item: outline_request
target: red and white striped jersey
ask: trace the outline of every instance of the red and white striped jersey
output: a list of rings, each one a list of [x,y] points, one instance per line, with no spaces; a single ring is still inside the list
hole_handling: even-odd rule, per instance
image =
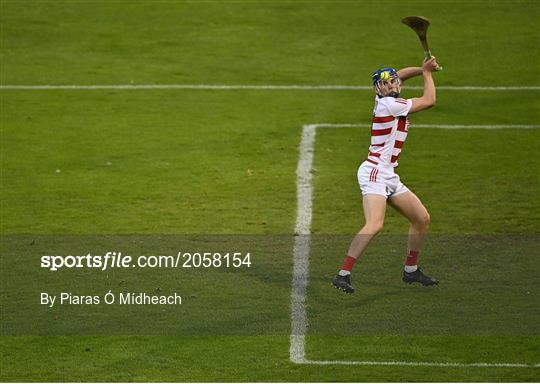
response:
[[[409,122],[407,116],[412,106],[412,100],[392,97],[386,97],[380,98],[376,97],[372,123],[371,140],[367,161],[377,165],[398,167],[397,161],[408,133]]]

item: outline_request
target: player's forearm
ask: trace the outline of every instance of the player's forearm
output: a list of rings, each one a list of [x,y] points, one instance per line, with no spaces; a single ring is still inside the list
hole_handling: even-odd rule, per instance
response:
[[[409,113],[414,113],[430,108],[434,106],[436,102],[436,93],[435,86],[431,70],[435,69],[426,67],[426,69],[422,71],[422,74],[424,82],[424,91],[422,97],[412,99],[412,105]]]
[[[435,105],[436,99],[436,90],[432,74],[433,73],[426,70],[422,72],[424,83],[424,88],[423,97],[429,104],[434,105]]]
[[[408,67],[401,69],[398,71],[398,75],[401,80],[404,81],[410,78],[422,75],[422,68],[420,67]]]

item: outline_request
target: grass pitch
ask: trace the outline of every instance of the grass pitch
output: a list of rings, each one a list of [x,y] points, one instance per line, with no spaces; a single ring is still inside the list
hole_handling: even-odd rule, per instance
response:
[[[12,381],[540,381],[539,368],[515,368],[300,365],[289,363],[289,310],[293,229],[296,217],[296,166],[302,125],[312,123],[370,123],[373,97],[369,91],[231,90],[1,90],[1,144],[2,324],[0,380]],[[389,209],[385,229],[356,268],[358,294],[345,298],[330,288],[330,280],[346,250],[348,241],[363,222],[355,169],[367,153],[368,130],[336,129],[318,131],[315,150],[313,231],[315,235],[309,274],[307,356],[314,360],[374,360],[539,363],[538,242],[540,215],[539,130],[454,130],[414,129],[414,124],[540,124],[540,91],[439,91],[436,108],[412,117],[412,129],[400,160],[400,176],[422,199],[432,214],[431,234],[422,260],[443,282],[434,291],[402,286],[399,280],[406,222]],[[456,2],[385,2],[383,14],[379,2],[319,1],[199,2],[1,1],[1,81],[2,85],[79,84],[247,84],[258,85],[315,84],[369,85],[370,74],[378,67],[418,65],[422,55],[415,35],[398,21],[404,16],[420,13],[433,21],[428,38],[445,71],[435,74],[436,85],[533,86],[540,85],[538,26],[540,7],[536,1]],[[250,272],[151,273],[165,285],[193,295],[200,286],[208,287],[203,301],[189,297],[196,310],[176,319],[183,327],[156,335],[143,328],[123,335],[122,328],[67,336],[52,327],[31,330],[33,313],[23,314],[8,310],[31,298],[13,293],[44,289],[34,277],[38,263],[13,257],[22,249],[7,241],[21,235],[37,237],[104,235],[233,234],[276,236],[285,241],[260,252]],[[202,328],[202,303],[224,311],[208,315],[220,326]],[[133,317],[156,327],[152,312],[134,310]],[[110,287],[101,274],[94,287]],[[403,89],[405,98],[420,92]],[[273,326],[261,327],[263,315]],[[85,312],[72,314],[77,322]]]

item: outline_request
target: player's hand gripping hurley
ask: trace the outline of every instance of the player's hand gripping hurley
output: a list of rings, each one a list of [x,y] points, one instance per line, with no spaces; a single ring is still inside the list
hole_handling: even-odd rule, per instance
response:
[[[427,18],[420,16],[409,16],[402,19],[402,23],[408,26],[415,31],[419,38],[421,43],[424,50],[426,60],[432,57],[429,47],[427,39],[427,30],[431,22]],[[437,66],[436,70],[440,71],[444,68]]]

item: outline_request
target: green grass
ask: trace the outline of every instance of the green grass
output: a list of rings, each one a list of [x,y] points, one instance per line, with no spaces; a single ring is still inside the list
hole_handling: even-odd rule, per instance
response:
[[[368,83],[371,72],[383,63],[395,66],[411,65],[419,60],[420,47],[414,34],[399,22],[402,15],[421,14],[430,17],[434,23],[429,32],[433,49],[446,68],[444,84],[489,84],[494,82],[528,85],[539,80],[535,59],[540,51],[537,43],[538,29],[532,28],[538,20],[538,4],[533,1],[463,2],[407,2],[389,1],[382,10],[379,2],[329,1],[231,1],[183,2],[163,1],[158,5],[143,1],[98,1],[77,2],[69,1],[27,2],[2,0],[3,81],[13,84],[84,83],[214,83],[323,83]],[[42,71],[34,71],[38,63]]]
[[[293,365],[288,362],[288,337],[176,337],[158,338],[152,337],[52,338],[14,338],[12,343],[3,349],[3,361],[8,362],[6,376],[15,376],[22,381],[44,380],[57,381],[77,380],[144,381],[256,381],[356,381],[360,380],[375,381],[442,381],[450,379],[457,381],[484,381],[489,378],[505,381],[537,381],[537,369],[517,369],[500,368],[496,369],[478,368],[381,367],[375,369],[366,367],[345,369],[341,366],[319,366]],[[16,369],[20,354],[35,362],[32,371]]]
[[[0,380],[5,381],[540,381],[539,368],[473,368],[297,365],[289,362],[289,313],[293,231],[296,217],[296,169],[301,126],[310,123],[370,123],[373,97],[370,91],[79,90],[19,91],[1,89],[0,94],[1,163],[0,220],[2,242],[0,263],[2,322]],[[538,236],[540,229],[540,130],[452,130],[416,129],[413,124],[540,124],[540,91],[439,91],[436,108],[411,117],[411,131],[400,160],[401,179],[419,195],[432,215],[431,233],[421,260],[443,283],[434,290],[403,286],[399,280],[407,223],[389,208],[384,232],[365,253],[354,277],[359,293],[347,298],[330,289],[329,281],[363,219],[355,169],[367,154],[368,129],[319,129],[315,148],[313,238],[307,301],[310,326],[306,341],[307,358],[316,360],[378,360],[539,363]],[[404,16],[418,14],[432,18],[429,40],[445,71],[435,75],[437,85],[540,85],[539,3],[534,1],[412,2],[296,1],[174,2],[72,1],[0,1],[1,84],[367,84],[376,67],[418,65],[422,56],[416,36],[398,21]],[[255,249],[252,269],[239,271],[61,271],[55,274],[37,268],[43,252],[87,252],[121,245],[126,249],[171,252],[192,238],[166,235],[251,234],[259,237],[228,237],[228,246]],[[35,304],[40,291],[69,290],[92,293],[128,289],[152,292],[180,292],[186,299],[180,308],[42,308]],[[405,98],[421,92],[404,89]]]

